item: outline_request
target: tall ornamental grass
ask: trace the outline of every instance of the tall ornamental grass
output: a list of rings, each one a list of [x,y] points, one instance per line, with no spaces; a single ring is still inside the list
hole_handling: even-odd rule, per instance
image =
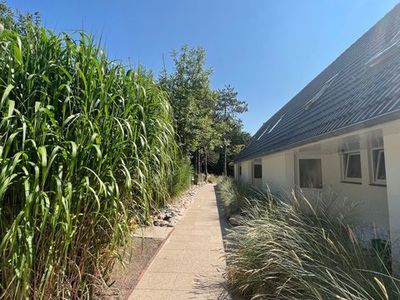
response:
[[[324,299],[377,300],[400,299],[400,280],[389,273],[390,264],[387,260],[387,251],[378,252],[371,249],[364,249],[359,243],[350,226],[341,222],[342,218],[335,218],[329,212],[315,211],[305,198],[293,195],[289,205],[269,193],[264,194],[251,192],[250,196],[245,189],[238,187],[232,180],[226,180],[219,185],[222,198],[226,204],[231,205],[234,199],[240,199],[242,205],[240,210],[243,224],[232,229],[227,237],[227,270],[226,275],[230,289],[246,299]],[[299,208],[308,205],[312,214],[306,214]]]
[[[8,299],[91,298],[94,284],[108,273],[121,246],[126,244],[130,218],[146,220],[151,209],[163,204],[169,197],[175,158],[177,152],[170,108],[165,94],[153,81],[153,77],[142,69],[128,70],[118,62],[110,61],[93,39],[82,32],[76,40],[66,34],[58,35],[40,28],[27,28],[22,36],[5,29],[0,35],[0,268],[0,298]]]

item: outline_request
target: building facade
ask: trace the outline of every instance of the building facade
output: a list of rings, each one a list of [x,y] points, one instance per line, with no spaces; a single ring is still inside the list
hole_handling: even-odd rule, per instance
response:
[[[270,119],[264,123],[235,161],[235,178],[240,181],[264,189],[268,188],[283,195],[293,190],[300,191],[317,206],[323,200],[333,207],[349,205],[347,220],[358,228],[359,237],[367,243],[373,239],[390,240],[396,269],[400,271],[400,59],[400,6],[398,5],[313,80]]]

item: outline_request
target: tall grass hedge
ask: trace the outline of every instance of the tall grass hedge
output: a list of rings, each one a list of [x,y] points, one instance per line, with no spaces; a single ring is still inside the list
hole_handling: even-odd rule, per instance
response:
[[[226,275],[230,289],[245,299],[317,299],[379,300],[400,299],[400,280],[390,273],[390,261],[388,263],[385,249],[378,251],[363,247],[359,242],[351,226],[343,222],[343,218],[334,216],[328,211],[316,211],[306,199],[298,193],[292,195],[291,199],[280,199],[268,192],[264,193],[250,191],[230,180],[226,180],[219,185],[222,199],[227,207],[233,207],[234,202],[239,202],[240,206],[236,213],[241,213],[241,225],[233,228],[227,236],[227,268]],[[306,214],[302,208],[309,206]]]
[[[28,27],[23,35],[5,30],[0,34],[0,280],[0,298],[11,299],[35,298],[91,298],[96,281],[108,273],[121,245],[125,245],[131,219],[147,220],[151,209],[163,204],[169,198],[173,185],[174,162],[178,154],[170,107],[165,94],[154,82],[152,76],[143,69],[127,69],[120,63],[109,60],[100,47],[92,38],[82,33],[76,39],[67,34],[58,35],[37,27]]]

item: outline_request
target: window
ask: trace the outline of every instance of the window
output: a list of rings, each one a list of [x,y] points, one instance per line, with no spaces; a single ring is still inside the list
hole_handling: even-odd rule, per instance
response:
[[[242,176],[242,167],[243,166],[239,165],[239,176]]]
[[[385,159],[384,150],[382,149],[373,149],[372,151],[372,155],[373,175],[373,183],[376,184],[380,184],[385,185],[386,183],[386,176]]]
[[[262,165],[260,164],[254,164],[254,168],[253,166],[254,172],[254,177],[255,179],[259,179],[262,178]]]
[[[354,182],[361,183],[362,178],[361,165],[361,159],[360,152],[347,152],[349,153],[344,153],[343,158],[343,180],[349,182]]]
[[[299,167],[300,187],[303,188],[316,188],[321,189],[322,187],[322,177],[321,160],[319,159],[299,159]]]

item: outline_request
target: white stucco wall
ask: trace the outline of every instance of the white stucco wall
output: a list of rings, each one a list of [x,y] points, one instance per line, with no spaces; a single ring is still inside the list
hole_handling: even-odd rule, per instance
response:
[[[372,127],[355,131],[345,135],[333,137],[325,140],[300,147],[261,157],[262,163],[262,187],[269,185],[272,191],[288,192],[298,185],[298,159],[305,158],[320,158],[321,162],[323,181],[323,190],[305,190],[305,195],[329,195],[329,201],[343,207],[343,202],[348,206],[355,206],[346,212],[347,220],[357,226],[362,240],[367,241],[373,238],[390,239],[392,246],[393,266],[395,271],[400,274],[400,119]],[[356,149],[360,151],[362,170],[362,178],[361,183],[349,183],[343,181],[341,147],[355,143],[359,145]],[[374,143],[379,140],[379,147],[383,147],[385,155],[386,175],[386,186],[372,184],[371,146],[370,142]],[[241,162],[242,168],[242,175],[240,180],[249,184],[254,184],[251,160]]]
[[[392,250],[392,256],[393,270],[398,274],[400,274],[400,121],[396,123],[392,123],[384,128],[383,132],[385,151],[387,183],[388,208],[390,224],[390,231]]]
[[[243,161],[235,164],[235,178],[241,182],[253,185],[259,188],[265,189],[269,187],[275,192],[284,192],[292,190],[294,186],[294,172],[293,174],[294,164],[293,153],[290,151],[286,151],[278,154],[261,157],[262,171],[262,179],[257,179],[253,178],[253,160]],[[239,166],[242,165],[242,175],[239,177]]]
[[[386,132],[384,149],[386,154],[386,143],[400,155],[400,140],[393,136],[389,136],[388,128],[395,128],[400,131],[400,120],[365,129],[360,130],[341,136],[335,137],[319,142],[261,157],[263,174],[262,184],[264,188],[268,185],[273,191],[284,192],[290,192],[298,183],[298,158],[320,158],[322,167],[323,187],[322,191],[305,190],[305,194],[308,196],[329,194],[333,201],[339,201],[341,206],[345,199],[348,206],[354,206],[348,214],[348,218],[353,222],[367,228],[365,236],[376,234],[381,238],[388,238],[389,224],[389,212],[387,190],[385,186],[378,186],[371,184],[371,174],[369,158],[370,150],[367,141],[378,132],[382,136],[382,132]],[[354,137],[359,140],[359,150],[361,155],[362,171],[362,184],[342,182],[342,159],[339,149],[340,145],[349,138],[353,141]],[[242,163],[242,181],[253,185],[251,160]],[[387,176],[392,178],[400,178],[400,168],[393,168],[390,174],[388,169],[394,158],[389,155],[386,159],[387,163]],[[395,205],[399,205],[398,214],[399,224],[394,226],[399,227],[399,241],[400,239],[400,200]],[[400,182],[395,185],[399,188],[399,192],[391,189],[393,195],[400,195]],[[394,142],[387,142],[390,138]]]
[[[364,234],[366,239],[373,238],[367,236],[374,234],[374,229],[379,238],[389,238],[388,235],[389,226],[386,187],[371,185],[368,154],[368,149],[360,149],[362,172],[362,180],[361,184],[342,182],[341,157],[339,153],[333,154],[322,155],[322,169],[324,190],[328,192],[334,192],[337,201],[346,201],[345,206],[355,206],[348,212],[347,220],[366,228]]]
[[[294,157],[292,151],[287,151],[279,153],[262,157],[262,162],[263,176],[262,181],[264,189],[268,186],[272,191],[277,192],[286,192],[292,190],[294,187]]]
[[[252,177],[251,170],[252,172],[251,165],[251,160],[247,160],[249,161],[243,161],[235,164],[236,168],[234,169],[237,170],[237,173],[235,173],[235,178],[240,181],[247,184],[252,184]],[[239,166],[241,166],[242,170],[241,176],[239,173]]]

